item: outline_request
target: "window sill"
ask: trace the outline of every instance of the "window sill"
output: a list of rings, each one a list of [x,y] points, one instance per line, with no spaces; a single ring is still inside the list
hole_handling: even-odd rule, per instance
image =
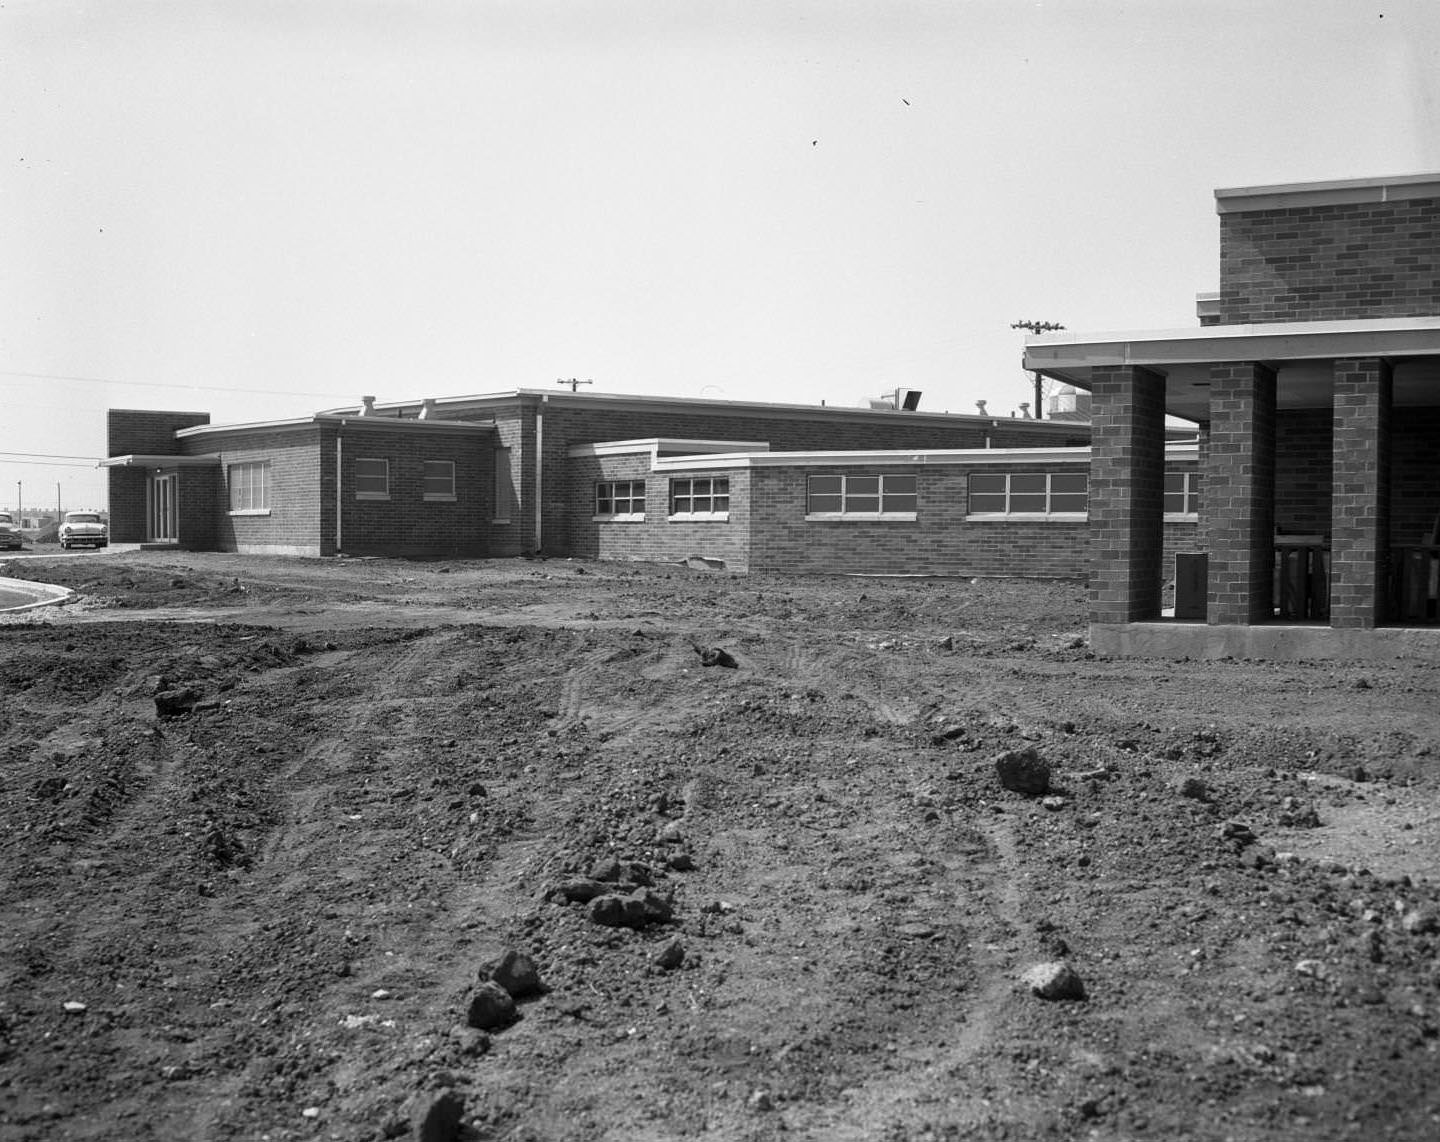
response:
[[[645,519],[644,514],[618,514],[614,515],[596,515],[592,516],[592,522],[615,523],[643,523]]]
[[[1188,523],[1199,523],[1198,513],[1165,513],[1163,517],[1163,522]]]
[[[510,526],[512,521],[508,518],[493,518],[489,521],[492,526]]]
[[[835,513],[809,513],[804,516],[805,522],[915,522],[919,516],[917,512],[836,513]]]
[[[423,496],[423,502],[457,502],[457,496],[452,494],[426,493]]]
[[[388,493],[357,492],[355,498],[361,501],[389,501],[391,497]]]
[[[991,522],[1036,522],[1081,523],[1088,521],[1088,512],[1057,512],[1055,513],[971,513],[966,515],[966,521]]]
[[[729,511],[724,512],[702,512],[674,513],[667,517],[667,522],[729,522]]]
[[[249,517],[253,516],[266,517],[271,516],[271,509],[248,509],[230,510],[227,514],[231,517]]]

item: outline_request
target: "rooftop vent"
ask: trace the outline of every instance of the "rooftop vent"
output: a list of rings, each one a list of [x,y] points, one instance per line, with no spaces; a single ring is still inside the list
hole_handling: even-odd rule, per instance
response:
[[[371,416],[375,415],[374,404],[375,406],[376,396],[362,396],[362,407],[357,415],[364,416]]]
[[[922,394],[922,391],[902,387],[876,398],[870,398],[867,403],[870,409],[884,409],[910,411],[917,411]]]

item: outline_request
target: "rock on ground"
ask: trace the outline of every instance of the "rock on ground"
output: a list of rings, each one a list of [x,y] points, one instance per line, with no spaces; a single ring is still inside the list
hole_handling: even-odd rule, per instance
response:
[[[1051,766],[1039,754],[1033,746],[1019,750],[1009,751],[1000,755],[994,763],[1000,783],[1005,789],[1029,795],[1044,795],[1050,790]]]
[[[1078,974],[1069,964],[1061,961],[1053,961],[1032,966],[1021,976],[1022,980],[1037,997],[1048,1000],[1079,1000],[1085,998],[1084,986]]]

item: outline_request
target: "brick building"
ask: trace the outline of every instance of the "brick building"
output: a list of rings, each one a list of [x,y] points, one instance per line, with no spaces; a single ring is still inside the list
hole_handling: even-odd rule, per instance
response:
[[[529,552],[613,559],[679,560],[694,556],[740,571],[1075,575],[1083,573],[1089,541],[1085,523],[1089,425],[1084,423],[921,412],[902,406],[863,409],[523,390],[508,393],[353,407],[287,421],[215,426],[205,414],[111,409],[108,420],[112,541],[172,544],[194,549],[319,556],[338,553],[477,557]],[[1196,517],[1194,500],[1172,490],[1170,545],[1190,545]],[[1195,467],[1194,451],[1174,453],[1172,481]]]
[[[1220,291],[1199,297],[1200,328],[1129,334],[1050,334],[1028,339],[1024,367],[1091,392],[1093,447],[1090,486],[1092,565],[1091,637],[1098,651],[1186,656],[1440,656],[1436,592],[1440,573],[1440,174],[1217,190],[1220,225]],[[1169,575],[1165,554],[1163,425],[1167,412],[1200,424],[1199,471],[1205,490],[1195,550],[1201,557],[1197,600],[1176,599],[1182,616],[1193,602],[1194,621],[1162,621],[1161,584]]]

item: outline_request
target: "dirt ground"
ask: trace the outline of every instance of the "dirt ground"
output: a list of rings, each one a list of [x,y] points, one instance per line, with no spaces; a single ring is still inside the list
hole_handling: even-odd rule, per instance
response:
[[[1084,644],[1083,587],[1069,582],[745,578],[675,567],[539,561],[421,563],[138,553],[0,562],[0,573],[75,587],[71,603],[0,620],[0,1139],[874,1139],[886,1142],[962,1139],[1422,1139],[1440,1137],[1440,795],[1440,672],[1434,666],[1125,660],[1094,657]],[[477,1031],[481,971],[509,948],[533,957],[543,986],[509,1025]],[[1048,798],[1002,789],[995,758],[1031,746],[1052,768]],[[1070,964],[1085,998],[1040,999],[1020,976],[1043,962]],[[735,665],[704,665],[709,648],[724,649]]]

